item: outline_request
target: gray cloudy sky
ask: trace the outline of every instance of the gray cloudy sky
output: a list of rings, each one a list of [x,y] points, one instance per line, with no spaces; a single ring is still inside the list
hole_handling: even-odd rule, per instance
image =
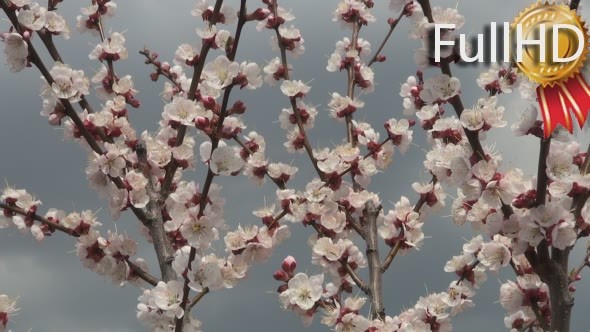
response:
[[[74,241],[60,233],[37,244],[30,235],[24,236],[12,229],[0,231],[0,292],[21,297],[19,304],[22,309],[13,320],[13,331],[47,332],[102,331],[125,332],[143,330],[135,318],[136,300],[141,291],[133,287],[118,288],[81,266],[73,251]],[[116,224],[109,219],[107,204],[88,188],[84,174],[86,155],[82,148],[71,142],[63,143],[62,130],[50,127],[40,115],[39,73],[32,68],[15,75],[0,65],[0,179],[14,186],[27,189],[43,201],[42,212],[51,207],[67,210],[97,209],[104,229],[113,228],[136,235],[137,222],[127,213]],[[144,45],[160,53],[162,59],[171,59],[178,44],[196,41],[195,26],[201,22],[189,15],[193,1],[121,0],[115,18],[106,22],[107,29],[126,32],[129,60],[116,63],[117,74],[133,74],[143,107],[131,110],[131,122],[140,130],[155,130],[163,104],[159,96],[162,82],[152,83],[148,76],[150,70],[137,53]],[[286,255],[293,254],[298,260],[300,270],[317,271],[310,263],[310,251],[305,242],[311,230],[294,226],[292,238],[278,248],[269,262],[253,268],[246,279],[235,288],[211,293],[194,311],[206,331],[268,331],[279,329],[285,332],[302,331],[302,325],[294,314],[280,309],[272,274]],[[283,0],[282,5],[292,9],[297,18],[295,23],[305,38],[306,54],[294,62],[294,78],[312,82],[312,90],[307,99],[321,111],[316,127],[309,132],[313,146],[334,146],[344,137],[344,126],[328,118],[325,105],[331,91],[345,92],[344,73],[332,74],[325,71],[326,61],[337,40],[350,34],[331,21],[331,12],[337,2],[333,0]],[[464,240],[472,237],[471,229],[458,227],[445,214],[427,219],[424,231],[428,237],[421,251],[397,258],[384,279],[386,310],[392,316],[413,305],[419,296],[446,288],[453,277],[443,271],[444,264],[452,256],[460,253]],[[370,121],[377,129],[389,117],[401,117],[401,100],[398,95],[400,84],[416,70],[411,53],[419,44],[406,38],[408,23],[404,20],[398,27],[385,51],[389,61],[375,66],[378,85],[376,93],[365,97],[366,106],[356,117]],[[235,92],[231,100],[242,98],[249,107],[244,120],[249,129],[262,133],[269,143],[268,154],[273,161],[292,162],[301,169],[292,185],[302,188],[313,175],[309,162],[303,156],[287,154],[282,147],[284,133],[277,123],[280,110],[288,104],[277,88],[265,87],[254,92]],[[417,179],[427,180],[422,163],[427,145],[420,130],[416,130],[414,145],[405,157],[397,154],[393,168],[375,178],[371,190],[381,193],[386,208],[406,193],[413,202],[416,198],[409,185]],[[454,330],[490,332],[503,330],[503,310],[497,302],[500,282],[512,277],[508,271],[498,275],[489,274],[487,282],[477,294],[475,308],[453,320]],[[227,223],[232,229],[238,224],[259,223],[250,212],[274,198],[274,187],[270,183],[258,188],[242,177],[221,180],[227,200],[226,211]],[[457,6],[466,17],[465,33],[473,34],[482,32],[486,21],[510,21],[518,11],[530,4],[528,0],[457,1],[433,0],[433,6]],[[536,166],[537,141],[531,137],[515,141],[507,129],[492,133],[487,144],[494,142],[504,156],[504,167],[519,166],[532,175]],[[99,65],[88,60],[87,55],[97,40],[74,32],[70,41],[59,40],[59,47],[66,62],[91,76]],[[251,24],[246,30],[236,59],[262,62],[274,56],[270,48],[268,31],[258,33]],[[572,331],[588,330],[590,318],[585,312],[590,303],[590,283],[582,281],[578,285]],[[482,94],[475,84],[478,71],[471,68],[455,68],[454,73],[462,79],[465,105],[473,104]],[[375,49],[386,31],[387,1],[377,1],[378,23],[362,30],[362,37],[368,39]],[[82,2],[66,0],[59,9],[73,27]],[[511,122],[515,120],[517,111],[526,105],[515,96],[501,96]],[[140,256],[152,262],[152,271],[156,271],[153,250],[142,242]],[[309,331],[326,331],[317,318]],[[577,264],[581,256],[578,249],[570,262]],[[202,168],[193,179],[200,182],[203,177]],[[8,24],[0,20],[0,31],[6,31]],[[583,145],[588,144],[588,135],[579,136]],[[439,73],[434,69],[426,72],[427,76]],[[229,0],[229,4],[236,6],[240,1]]]

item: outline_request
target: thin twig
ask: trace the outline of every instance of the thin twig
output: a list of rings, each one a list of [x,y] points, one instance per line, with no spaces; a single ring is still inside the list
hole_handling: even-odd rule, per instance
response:
[[[98,154],[103,154],[103,150],[93,136],[84,125],[78,114],[77,114],[69,100],[65,99],[59,99],[63,106],[66,114],[74,123],[92,150]],[[39,70],[50,86],[55,81],[38,54],[32,43],[28,40],[27,42],[29,55],[31,61]],[[6,14],[17,31],[22,35],[23,32],[16,16],[14,12],[9,9],[4,0],[0,1],[0,6]],[[142,210],[131,206],[131,209],[140,221],[145,224],[147,222],[145,214]],[[120,178],[109,177],[110,179],[120,190],[126,187]]]
[[[484,160],[486,155],[479,139],[478,132],[465,129],[465,133],[473,152],[478,160]],[[460,116],[465,109],[462,101],[460,95],[457,95],[448,100],[449,102],[454,109],[457,116]],[[430,23],[434,23],[431,6],[429,0],[417,0],[421,6],[423,10],[424,14]],[[441,61],[440,66],[442,73],[447,75],[451,78],[453,76],[448,61]]]
[[[0,208],[7,210],[25,217],[30,217],[35,220],[50,227],[52,229],[58,230],[64,233],[74,237],[80,237],[73,230],[62,225],[51,221],[38,215],[38,214],[31,215],[24,210],[18,207],[10,205],[0,202]]]
[[[406,12],[405,7],[400,13],[397,19],[391,24],[388,32],[381,43],[374,55],[371,59],[367,65],[369,67],[374,64],[382,51],[384,47],[387,43],[390,37],[397,26],[400,20],[406,15]]]
[[[149,284],[153,286],[155,286],[158,284],[159,280],[142,269],[134,263],[132,262],[127,258],[125,261],[127,264],[132,270],[134,274],[145,281]]]
[[[32,215],[29,213],[18,207],[10,205],[0,202],[0,209],[7,210],[19,215],[31,218],[39,222],[48,226],[50,230],[57,230],[68,235],[77,238],[81,235],[77,233],[71,229],[42,217],[36,213]],[[133,271],[136,275],[148,283],[154,286],[158,283],[158,279],[151,275],[146,271],[145,271],[138,266],[127,259],[126,260],[127,264]]]
[[[195,296],[187,306],[187,311],[190,312],[193,307],[197,304],[198,304],[201,299],[207,294],[209,293],[209,288],[207,287],[205,287],[199,294]]]
[[[588,243],[587,248],[587,252],[582,261],[578,266],[577,268],[573,270],[570,274],[569,281],[571,283],[577,281],[580,276],[581,271],[586,267],[589,266],[590,254],[590,243]]]
[[[296,104],[296,99],[290,96],[290,104],[296,119],[297,125],[299,132],[303,137],[303,142],[304,148],[318,175],[319,175],[320,179],[325,180],[325,175],[319,168],[317,164],[318,162],[313,153],[313,150],[309,142],[308,136],[304,127],[303,123],[299,109]],[[282,41],[282,37],[277,26],[274,29],[280,51],[281,63],[284,69],[284,76],[283,74],[285,80],[290,80],[290,75],[288,69],[288,62],[286,52],[286,47]],[[273,15],[278,18],[277,8],[279,7],[276,0],[273,3]]]
[[[201,75],[205,65],[207,56],[211,47],[210,43],[204,43],[200,51],[198,60],[193,67],[193,74],[191,84],[187,94],[187,98],[194,101],[196,98],[196,94],[200,81]],[[164,179],[161,187],[160,194],[163,201],[168,197],[174,176],[179,165],[173,158],[166,168]],[[216,24],[223,1],[224,0],[216,0],[213,12],[210,18],[209,23],[210,26]],[[182,146],[188,128],[184,125],[180,125],[177,133],[176,142],[176,146]],[[181,330],[176,331],[180,332]]]
[[[395,245],[390,250],[381,267],[382,273],[386,271],[389,267],[392,262],[395,258],[402,244],[402,241],[397,241]]]
[[[208,43],[202,47],[199,58],[193,73],[193,78],[188,93],[188,98],[192,100],[196,99],[196,92],[202,71],[204,67],[206,57],[210,48]],[[223,128],[223,124],[227,110],[228,100],[233,86],[230,86],[225,89],[218,123],[215,134],[211,136],[212,152],[217,148],[219,141],[217,134]],[[175,162],[171,162],[167,168],[161,192],[161,196],[164,200],[169,193],[170,188],[174,174],[178,166]],[[199,209],[199,215],[203,214],[208,198],[209,191],[213,180],[214,174],[209,167],[206,177],[205,183],[203,187]],[[236,32],[236,40],[239,41],[239,36],[246,21],[246,0],[241,0],[240,10],[238,20]],[[183,292],[183,297],[180,306],[183,310],[186,309],[188,298],[190,291],[189,284],[188,271],[184,281]],[[209,25],[214,25],[217,21],[223,0],[217,0],[214,7],[213,13],[209,21]],[[178,132],[177,139],[177,146],[182,145],[187,127],[182,125]],[[187,264],[187,267],[190,271],[192,262],[196,259],[196,248],[191,247]],[[175,332],[183,332],[184,319],[176,319],[175,328]],[[230,61],[234,61],[236,52],[232,50],[231,58],[227,57]],[[239,45],[235,41],[233,46],[236,50]]]

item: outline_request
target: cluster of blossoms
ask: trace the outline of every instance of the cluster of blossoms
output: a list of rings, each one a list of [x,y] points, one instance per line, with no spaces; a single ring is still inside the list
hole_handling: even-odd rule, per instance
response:
[[[86,174],[92,187],[108,199],[112,218],[117,220],[122,212],[130,209],[141,220],[140,231],[157,250],[163,280],[149,276],[143,259],[132,260],[138,244],[126,235],[110,232],[104,238],[97,229],[100,224],[91,211],[69,213],[50,208],[43,217],[36,212],[42,203],[23,190],[7,188],[1,196],[0,229],[12,225],[40,240],[58,230],[77,238],[76,252],[84,266],[119,285],[151,283],[138,298],[137,317],[148,329],[156,331],[199,331],[201,324],[189,311],[207,292],[233,287],[244,278],[252,264],[266,261],[278,245],[290,236],[290,227],[281,220],[315,229],[308,242],[312,250],[311,263],[322,271],[312,275],[297,271],[296,259],[288,256],[273,276],[281,284],[278,291],[283,308],[294,311],[308,325],[319,311],[323,311],[322,324],[342,332],[450,331],[453,316],[474,305],[472,299],[489,271],[496,272],[509,265],[515,268],[518,279],[501,285],[500,302],[507,311],[506,327],[516,329],[543,327],[539,317],[550,320],[549,286],[535,272],[525,256],[542,243],[556,250],[569,249],[580,236],[590,236],[589,207],[584,207],[578,217],[571,212],[573,204],[590,193],[590,179],[578,171],[587,156],[569,136],[559,131],[554,134],[546,160],[547,191],[536,186],[539,179],[528,177],[518,168],[502,170],[502,156],[481,144],[489,130],[507,126],[498,94],[509,94],[518,87],[525,96],[532,87],[511,68],[492,67],[477,79],[477,85],[487,94],[468,109],[460,108],[461,82],[447,73],[425,78],[423,71],[435,63],[427,48],[434,23],[455,24],[459,30],[465,21],[456,9],[433,7],[427,18],[420,5],[410,0],[391,0],[390,8],[411,20],[410,38],[423,41],[415,56],[418,72],[402,85],[399,93],[403,100],[403,117],[386,119],[381,131],[353,117],[366,106],[359,97],[375,90],[373,64],[387,60],[382,54],[372,56],[371,43],[359,37],[360,28],[376,21],[371,0],[341,0],[333,13],[333,21],[352,30],[352,37],[338,40],[325,70],[348,74],[347,93],[331,92],[327,105],[331,118],[347,125],[347,139],[330,148],[311,148],[307,132],[313,128],[319,112],[306,98],[312,86],[293,77],[288,58],[303,55],[305,48],[301,31],[292,24],[295,15],[272,0],[250,13],[237,11],[227,4],[212,6],[205,0],[198,0],[191,14],[204,20],[204,27],[195,29],[200,42],[178,46],[171,64],[145,49],[141,53],[154,68],[150,79],[166,78],[161,95],[166,102],[156,131],[137,133],[130,123],[127,107],[140,108],[132,76],[117,76],[114,64],[129,58],[124,33],[103,33],[103,19],[113,15],[117,5],[109,0],[95,0],[77,17],[77,29],[101,38],[88,57],[101,64],[93,78],[60,62],[60,55],[52,54],[54,63],[42,79],[43,114],[51,125],[65,127],[65,136],[91,148]],[[423,227],[427,216],[443,208],[450,185],[458,188],[451,210],[455,224],[469,224],[480,234],[464,245],[462,254],[451,259],[443,269],[457,276],[446,291],[421,297],[413,307],[395,316],[388,316],[372,294],[375,272],[381,277],[397,253],[408,254],[420,248],[425,238]],[[300,191],[288,187],[299,168],[270,161],[266,154],[267,139],[255,131],[246,132],[242,116],[248,108],[241,99],[229,104],[231,90],[256,90],[264,83],[277,87],[289,103],[279,113],[280,126],[286,133],[285,150],[308,155],[317,174]],[[416,122],[426,133],[430,148],[423,164],[433,181],[411,185],[420,200],[413,204],[404,195],[386,212],[377,193],[368,190],[373,176],[391,166],[396,149],[404,155],[412,143]],[[51,36],[70,34],[64,19],[52,10],[26,0],[8,1],[8,8],[21,25],[1,35],[9,68],[16,72],[41,59],[32,59],[30,39],[36,34],[51,44]],[[229,228],[225,220],[225,198],[214,178],[244,175],[260,186],[268,179],[277,185],[274,202],[252,212],[262,223]],[[234,60],[243,24],[257,20],[257,31],[272,31],[271,48],[280,53],[262,68],[254,62]],[[512,129],[516,136],[543,136],[536,109],[530,109]],[[8,314],[14,312],[14,301],[0,295],[0,329],[7,324]],[[207,176],[202,184],[183,179],[183,170],[203,168]],[[92,84],[103,105],[97,112],[86,101]],[[460,60],[455,48],[444,49],[442,59],[446,64]],[[381,239],[390,251],[382,264],[376,251]],[[359,277],[367,267],[373,280],[370,286]],[[454,40],[456,31],[446,31],[441,38]],[[223,239],[224,253],[217,253],[215,243]],[[356,286],[368,297],[351,296]],[[367,317],[365,303],[371,300],[371,314]],[[235,35],[225,28],[237,22]],[[453,107],[458,116],[444,116]],[[392,30],[398,22],[392,18],[388,22]],[[354,243],[365,241],[366,251]],[[77,102],[82,112],[72,109]],[[186,302],[195,293],[196,301]]]
[[[536,183],[519,169],[499,170],[503,159],[496,152],[480,146],[477,151],[468,139],[474,135],[479,140],[485,140],[485,133],[491,129],[505,127],[504,108],[498,105],[498,94],[507,94],[520,87],[523,93],[531,87],[519,85],[525,80],[511,68],[501,68],[496,66],[480,76],[476,83],[490,95],[479,99],[472,109],[461,110],[459,118],[444,116],[446,110],[462,93],[459,79],[444,74],[425,79],[421,71],[409,78],[400,90],[405,115],[417,117],[422,128],[427,131],[432,148],[427,154],[424,165],[434,178],[431,184],[414,183],[413,187],[420,194],[420,204],[413,205],[403,196],[393,211],[379,213],[379,234],[389,246],[403,254],[420,245],[424,238],[422,231],[424,216],[430,211],[444,206],[444,185],[458,186],[457,196],[452,206],[452,218],[458,224],[470,223],[477,232],[489,237],[488,243],[480,235],[464,246],[464,253],[448,262],[445,271],[455,273],[460,282],[453,282],[446,293],[433,294],[419,300],[415,307],[394,318],[386,317],[380,322],[389,330],[405,329],[450,330],[450,317],[473,305],[471,299],[486,277],[485,270],[496,271],[512,263],[520,267],[526,263],[525,252],[543,241],[556,249],[563,250],[572,246],[580,234],[586,235],[585,217],[575,219],[571,211],[572,201],[590,191],[579,168],[585,157],[577,144],[561,131],[556,132],[546,161],[549,186],[545,204],[538,205]],[[339,330],[362,331],[380,328],[361,316],[355,315],[361,306],[350,305],[350,312],[341,308],[342,302],[331,297],[334,284],[328,284],[314,294],[314,283],[323,283],[323,275],[312,277],[286,270],[275,273],[277,279],[286,282],[279,290],[284,307],[294,310],[307,322],[318,308],[339,308],[338,313],[323,321]],[[506,326],[510,328],[537,327],[541,324],[532,312],[532,296],[546,319],[549,312],[547,287],[529,267],[519,274],[516,290],[526,293],[524,300],[512,302],[517,305],[507,309]],[[355,41],[346,38],[338,42],[327,66],[328,71],[350,70],[354,84],[364,88],[356,80],[357,70],[363,66],[363,58],[370,54],[370,44],[359,38]],[[320,265],[328,271],[343,271],[340,258],[346,247],[342,238],[322,239],[314,244],[312,262]],[[388,143],[396,143],[391,127],[409,128],[414,120],[391,121],[386,126],[391,139],[383,146],[379,145],[378,135],[364,123],[353,122],[358,145],[366,145],[369,150],[373,147],[386,148]],[[391,6],[403,10],[414,23],[409,37],[423,40],[425,46],[431,26],[419,5],[399,1]],[[350,22],[370,23],[370,6],[360,1],[342,1],[338,7],[335,20],[350,26]],[[332,117],[342,121],[364,106],[363,101],[333,92],[329,106]],[[531,135],[542,137],[542,122],[537,119],[537,111],[533,108],[525,113],[519,122],[511,126],[516,136]],[[434,7],[431,12],[435,23],[453,23],[460,29],[465,19],[455,10]],[[299,101],[310,90],[306,85],[289,83],[289,89],[282,89],[283,93]],[[417,51],[416,62],[420,71],[434,63],[425,47]],[[325,172],[323,155],[315,155],[321,170],[326,174],[333,170],[342,172],[348,170],[344,165]],[[371,173],[358,177],[353,173],[355,182],[363,188],[367,187]],[[458,59],[457,51],[449,48],[443,56],[447,62]],[[314,302],[314,306],[298,303],[302,293],[315,295],[305,300]],[[350,315],[347,319],[356,328],[342,329],[343,312]],[[300,151],[305,147],[296,127],[292,138],[297,139]],[[326,187],[332,188],[334,180],[327,176]],[[336,283],[342,292],[350,283]],[[454,39],[454,31],[449,31],[444,38]],[[503,285],[500,299],[504,306],[505,289]],[[315,116],[304,118],[306,128],[312,127],[307,120]],[[353,218],[355,211],[348,211]]]
[[[289,206],[286,217],[292,221],[310,224],[320,230],[309,242],[312,247],[312,263],[321,267],[325,273],[309,276],[303,273],[295,273],[295,260],[290,256],[283,262],[282,269],[275,272],[274,278],[285,283],[278,289],[283,307],[295,311],[307,325],[320,308],[327,314],[322,322],[338,331],[398,331],[427,326],[449,326],[447,309],[456,312],[469,301],[456,298],[451,291],[421,299],[415,309],[393,318],[388,316],[371,320],[363,315],[362,308],[367,299],[360,297],[345,297],[342,293],[350,293],[357,282],[354,278],[358,269],[367,267],[367,259],[353,242],[350,235],[354,230],[354,222],[365,217],[365,206],[370,202],[378,207],[381,203],[377,195],[366,190],[372,176],[390,166],[395,147],[404,154],[412,142],[414,119],[390,119],[384,124],[387,134],[384,140],[368,123],[352,120],[352,115],[364,106],[364,102],[352,96],[333,92],[328,106],[333,119],[351,122],[353,143],[345,143],[333,149],[319,149],[313,151],[320,177],[311,181],[303,194],[276,192],[289,200],[282,199],[281,207]],[[419,247],[425,236],[422,232],[423,214],[415,210],[407,198],[402,197],[393,210],[386,213],[382,211],[378,214],[379,234],[387,244],[403,253]],[[355,36],[356,40],[346,38],[336,43],[336,49],[328,61],[327,71],[348,71],[350,85],[359,87],[364,93],[372,92],[374,76],[368,60],[371,50],[369,42]],[[281,116],[281,127],[288,131],[289,141],[285,145],[289,151],[305,152],[305,137],[301,130],[312,128],[317,112],[302,101],[311,88],[301,81],[285,80],[280,89],[295,105],[293,110],[284,110]],[[413,86],[406,85],[408,98],[414,98],[411,104],[436,105],[436,117],[442,115],[442,105],[461,92],[458,80],[444,75]],[[335,12],[334,20],[348,26],[367,24],[375,20],[371,12],[372,3],[368,1],[342,1]],[[413,187],[428,207],[424,210],[435,211],[444,205],[445,194],[440,184],[427,184],[415,183]],[[450,124],[438,124],[432,135],[433,140],[441,140],[450,130],[444,126],[454,125],[456,133],[452,133],[460,142],[463,131],[460,120]],[[404,4],[399,8],[410,14],[417,8]],[[353,184],[344,180],[343,175],[351,172]],[[363,147],[369,152],[364,157],[361,151]],[[424,120],[434,123],[433,117]],[[278,81],[282,75],[274,75]],[[328,283],[326,274],[332,278]],[[416,111],[405,114],[413,115]]]
[[[18,23],[22,26],[22,31],[18,33],[12,30],[10,32],[1,34],[1,38],[5,45],[4,51],[6,56],[6,61],[11,72],[17,72],[22,70],[29,65],[28,52],[28,42],[32,38],[34,33],[39,32],[50,35],[60,35],[69,40],[70,30],[64,18],[56,12],[48,9],[35,2],[28,0],[9,0],[7,5],[9,9],[16,12]]]
[[[101,225],[96,219],[95,214],[91,211],[74,212],[67,214],[63,211],[51,208],[43,216],[37,213],[42,203],[23,189],[15,189],[7,187],[0,197],[0,201],[3,205],[3,212],[0,218],[0,229],[12,226],[24,233],[29,231],[39,242],[47,236],[51,236],[56,230],[69,234],[77,239],[76,252],[83,266],[106,278],[110,279],[114,284],[122,286],[129,282],[136,285],[142,285],[143,281],[137,273],[138,269],[147,273],[147,265],[142,258],[131,259],[137,252],[137,243],[126,235],[109,231],[107,236],[103,237],[97,228]]]
[[[181,281],[173,280],[167,283],[160,281],[156,287],[150,290],[144,290],[144,292],[139,298],[137,318],[147,326],[156,331],[173,331],[175,326],[175,318],[184,319],[184,331],[193,332],[201,331],[201,322],[193,317],[185,316],[184,310],[180,306],[183,294],[183,286]]]
[[[501,285],[500,290],[500,302],[502,306],[506,311],[507,315],[504,320],[505,327],[512,331],[516,331],[528,327],[536,327],[539,323],[537,315],[539,314],[548,322],[551,316],[549,290],[547,284],[543,283],[538,275],[534,273],[532,268],[524,257],[520,256],[514,260],[518,267],[518,275],[515,281],[509,281]]]

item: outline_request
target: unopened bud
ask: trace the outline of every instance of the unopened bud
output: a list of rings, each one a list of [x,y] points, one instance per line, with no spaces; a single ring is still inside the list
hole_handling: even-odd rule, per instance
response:
[[[294,257],[290,256],[289,256],[285,258],[282,263],[282,270],[290,274],[291,273],[293,273],[296,268],[296,261]]]
[[[276,270],[273,275],[274,279],[279,281],[283,281],[287,282],[289,278],[289,277],[285,271],[281,270]]]
[[[204,117],[200,117],[195,120],[195,124],[196,128],[203,130],[208,127],[210,123],[209,119],[208,119]]]
[[[246,106],[241,100],[237,100],[233,105],[230,111],[231,114],[244,114],[244,113],[246,110]]]
[[[391,18],[388,18],[387,22],[390,26],[395,24],[397,23],[397,19],[393,18],[389,17]]]
[[[128,101],[128,104],[132,106],[134,108],[139,108],[141,105],[140,101],[136,99],[132,99]]]
[[[341,287],[342,287],[343,291],[347,293],[352,293],[353,289],[351,284],[347,283],[343,283]]]
[[[202,102],[204,107],[211,110],[215,109],[216,105],[216,102],[214,98],[210,97],[205,97],[207,98],[202,98],[201,101]]]
[[[269,9],[257,8],[254,12],[248,15],[247,19],[250,20],[255,20],[260,21],[265,19],[270,13]]]

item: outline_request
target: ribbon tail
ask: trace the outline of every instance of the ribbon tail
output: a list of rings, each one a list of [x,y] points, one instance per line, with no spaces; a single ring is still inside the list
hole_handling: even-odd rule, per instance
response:
[[[549,138],[557,126],[561,125],[569,131],[570,133],[573,132],[572,119],[569,113],[567,104],[566,103],[566,98],[562,92],[560,87],[556,85],[552,87],[543,87],[541,86],[537,87],[537,95],[539,102],[544,125],[544,137]]]
[[[573,112],[581,129],[587,120],[590,109],[590,87],[585,80],[582,75],[578,74],[565,83],[560,85],[561,93],[565,96],[567,105]]]

